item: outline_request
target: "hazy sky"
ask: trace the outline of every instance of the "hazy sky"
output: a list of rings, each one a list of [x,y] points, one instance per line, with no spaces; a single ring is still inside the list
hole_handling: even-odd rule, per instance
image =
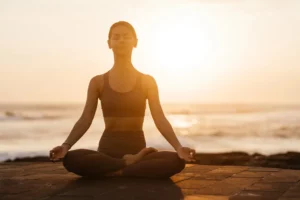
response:
[[[159,86],[162,103],[173,102],[206,102],[213,103],[217,102],[290,103],[300,103],[300,1],[296,0],[159,0],[113,0],[109,1],[91,0],[87,1],[71,0],[26,0],[0,0],[0,102],[35,102],[39,103],[84,102],[86,98],[86,90],[91,77],[105,72],[111,68],[113,63],[113,56],[106,43],[109,27],[115,22],[122,20],[128,21],[135,27],[139,40],[138,48],[133,51],[133,64],[140,71],[155,77]]]

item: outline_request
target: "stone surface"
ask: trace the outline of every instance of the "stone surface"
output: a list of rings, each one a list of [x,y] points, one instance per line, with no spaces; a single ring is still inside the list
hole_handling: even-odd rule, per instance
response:
[[[225,166],[207,165],[187,164],[184,170],[168,179],[145,179],[139,178],[117,177],[94,179],[88,179],[69,172],[64,169],[61,162],[54,163],[50,162],[26,162],[18,163],[11,162],[9,163],[0,163],[0,200],[12,200],[16,199],[29,200],[69,200],[67,199],[80,200],[104,199],[113,200],[130,199],[157,200],[161,199],[188,200],[270,200],[268,199],[291,200],[300,199],[300,171],[287,169],[240,166]]]
[[[278,154],[268,155],[264,155],[256,153],[252,154],[236,151],[238,152],[211,153],[196,153],[195,156],[197,164],[202,165],[226,165],[247,166],[266,167],[270,167],[290,169],[300,169],[300,152],[289,152]],[[36,156],[32,157],[27,157],[17,158],[13,160],[9,159],[5,162],[48,162],[49,158],[46,156]]]

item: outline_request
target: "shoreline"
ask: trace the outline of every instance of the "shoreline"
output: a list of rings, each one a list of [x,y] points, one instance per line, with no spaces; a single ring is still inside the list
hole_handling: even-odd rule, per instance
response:
[[[233,165],[246,166],[267,167],[276,168],[291,169],[295,169],[300,170],[300,152],[289,151],[285,153],[281,153],[269,155],[265,155],[257,153],[249,154],[245,152],[237,151],[232,152],[210,153],[197,153],[195,156],[196,160],[197,161],[191,164],[210,165]],[[48,156],[35,156],[33,157],[24,157],[12,159],[8,159],[1,162],[0,163],[17,162],[51,162]],[[61,160],[55,162],[61,162]]]

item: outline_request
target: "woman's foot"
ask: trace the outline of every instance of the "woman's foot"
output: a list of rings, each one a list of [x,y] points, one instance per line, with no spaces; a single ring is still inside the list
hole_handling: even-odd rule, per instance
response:
[[[125,161],[126,165],[130,165],[135,163],[142,159],[144,156],[150,153],[157,152],[158,150],[152,147],[147,147],[149,148],[144,148],[138,153],[133,155],[131,154],[127,154],[123,156],[123,158]]]
[[[131,154],[127,154],[123,156],[123,160],[124,159],[127,166],[131,164],[133,164],[137,162],[143,158],[146,155],[150,153],[157,152],[158,150],[152,147],[147,147],[149,148],[144,148],[138,153],[133,155]],[[108,173],[104,176],[111,177],[122,176],[123,169],[114,172]]]
[[[110,177],[122,176],[122,172],[124,171],[120,170],[118,171],[117,171],[105,174],[105,176]]]

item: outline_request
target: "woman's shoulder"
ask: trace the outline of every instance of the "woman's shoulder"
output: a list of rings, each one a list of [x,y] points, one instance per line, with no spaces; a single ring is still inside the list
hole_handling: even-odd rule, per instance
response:
[[[99,90],[101,91],[103,87],[104,83],[104,75],[107,73],[102,73],[104,74],[99,74],[92,77],[90,81],[92,84],[96,85]]]
[[[154,77],[152,75],[140,72],[139,70],[138,72],[140,75],[142,80],[146,81],[153,80],[154,80]]]
[[[103,82],[104,80],[104,74],[98,74],[100,75],[96,75],[91,78],[91,82],[92,81],[99,83]]]
[[[144,88],[149,88],[153,86],[154,85],[156,85],[156,81],[154,77],[152,75],[148,74],[141,73],[142,80],[141,81]]]
[[[104,80],[104,75],[107,73],[102,73],[104,74],[98,74],[92,77],[91,79],[98,80],[96,81]]]

